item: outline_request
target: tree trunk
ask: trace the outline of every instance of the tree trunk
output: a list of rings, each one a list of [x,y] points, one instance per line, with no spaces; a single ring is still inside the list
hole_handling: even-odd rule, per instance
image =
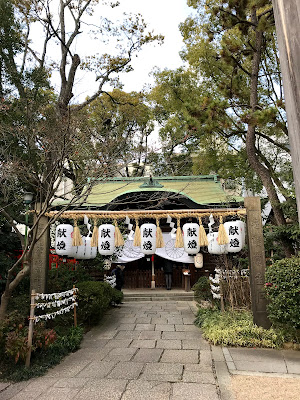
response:
[[[11,292],[9,292],[5,290],[1,297],[0,314],[0,321],[3,321],[6,315],[9,302],[9,301],[11,297]]]
[[[255,120],[252,116],[258,107],[258,80],[262,49],[263,41],[263,32],[256,28],[255,35],[255,50],[253,55],[251,77],[251,81],[250,104],[252,113],[248,125],[246,141],[246,148],[248,160],[250,165],[260,178],[267,192],[274,214],[275,220],[277,225],[286,225],[286,221],[282,210],[280,206],[280,201],[274,184],[268,170],[260,161],[256,153],[255,141],[256,137],[255,132],[256,125]],[[291,246],[285,242],[283,245],[286,257],[290,257],[292,254]],[[256,25],[258,24],[255,7],[252,12],[252,22]]]
[[[29,274],[30,270],[30,264],[26,259],[23,263],[23,268],[16,276],[11,282],[10,279],[10,274],[8,274],[7,282],[6,283],[6,287],[1,297],[0,314],[0,321],[2,321],[5,317],[7,313],[8,304],[14,290],[19,284],[23,279],[23,278]]]

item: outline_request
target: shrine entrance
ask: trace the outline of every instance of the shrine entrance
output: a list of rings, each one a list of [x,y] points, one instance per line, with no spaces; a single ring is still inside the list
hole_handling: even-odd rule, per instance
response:
[[[156,220],[158,224],[169,216],[177,220],[177,226],[180,232],[180,221],[189,220],[196,218],[200,220],[200,225],[202,220],[207,224],[205,219],[212,214],[220,220],[231,216],[242,217],[246,217],[249,256],[250,282],[253,314],[255,323],[266,328],[271,325],[267,317],[265,291],[264,292],[265,274],[265,255],[260,202],[260,198],[256,197],[247,197],[244,203],[246,208],[229,208],[169,210],[154,210],[110,211],[98,211],[76,210],[61,212],[59,217],[63,218],[77,220],[83,219],[84,215],[91,219],[103,220],[110,219],[117,221],[128,219],[135,219],[137,228],[144,220]],[[147,256],[142,255],[135,261],[139,272],[128,274],[126,286],[134,285],[136,287],[148,287],[150,281],[152,290],[156,287],[163,287],[163,271],[161,271],[161,261],[157,258],[157,263],[147,264]],[[169,255],[164,257],[175,263],[174,276],[174,284],[179,288],[182,283],[182,278],[177,270],[182,272],[182,267],[177,265],[177,259]],[[134,261],[127,258],[127,261],[121,259],[119,263],[126,263]],[[53,211],[46,216],[51,217],[59,212]],[[171,249],[179,249],[183,247],[175,245]],[[166,251],[166,246],[156,251]],[[32,274],[36,272],[33,264]],[[205,259],[203,269],[205,272]],[[154,257],[160,257],[156,253]],[[143,257],[146,260],[140,261]],[[192,271],[192,264],[189,269]],[[48,254],[48,249],[44,249]],[[151,273],[151,282],[149,277]]]
[[[127,263],[124,271],[124,275],[125,281],[124,288],[132,289],[147,288],[151,288],[152,272],[152,262],[150,258],[142,257],[144,258],[131,262]],[[163,266],[165,261],[164,259],[158,256],[154,256],[155,286],[157,288],[165,288],[165,275],[163,270]],[[182,263],[173,262],[172,283],[172,288],[182,288],[183,283],[182,270],[186,265]],[[190,266],[194,271],[194,264]]]
[[[124,277],[125,279],[124,288],[129,289],[151,288],[152,272],[152,262],[150,258],[145,257],[125,264]],[[183,269],[189,269],[190,273],[190,283],[192,287],[195,284],[201,276],[209,276],[213,271],[215,266],[214,263],[214,257],[211,257],[207,252],[204,256],[204,260],[205,268],[197,269],[193,263],[173,262],[172,283],[172,288],[184,289]],[[155,288],[166,288],[165,277],[163,267],[165,259],[156,255],[154,257],[155,285]],[[113,264],[112,270],[116,264]]]

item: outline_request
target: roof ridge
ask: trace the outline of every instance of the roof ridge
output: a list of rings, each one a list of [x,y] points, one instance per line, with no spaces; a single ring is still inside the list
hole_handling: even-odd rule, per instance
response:
[[[154,180],[163,181],[192,181],[211,180],[217,182],[218,182],[218,175],[191,175],[189,176],[152,176],[153,181]],[[101,181],[102,183],[121,182],[129,182],[144,181],[150,179],[150,177],[146,176],[148,177],[115,177],[107,178],[103,179],[103,178],[96,179],[96,181]],[[93,178],[89,178],[90,181]]]

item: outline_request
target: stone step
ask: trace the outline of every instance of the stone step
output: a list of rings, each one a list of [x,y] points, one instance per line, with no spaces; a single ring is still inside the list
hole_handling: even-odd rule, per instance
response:
[[[163,293],[161,292],[155,293],[157,292],[141,293],[132,293],[134,292],[128,293],[124,292],[124,297],[181,297],[183,296],[194,297],[194,292],[180,292],[182,293],[175,292],[169,291],[171,292],[167,292]]]
[[[188,297],[180,296],[182,297],[177,297],[173,296],[175,297],[127,297],[123,299],[123,302],[135,302],[160,301],[192,301],[195,299],[192,297]]]
[[[156,293],[154,292],[134,293],[130,292],[132,293],[124,293],[124,302],[137,301],[189,301],[193,301],[194,299],[194,293],[192,292],[173,292],[175,293],[170,292],[164,293],[160,292]]]

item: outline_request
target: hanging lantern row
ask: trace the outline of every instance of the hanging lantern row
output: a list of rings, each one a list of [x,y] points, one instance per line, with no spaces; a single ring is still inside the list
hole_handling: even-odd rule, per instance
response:
[[[175,247],[184,247],[184,250],[190,255],[194,255],[198,254],[201,246],[207,246],[209,254],[216,254],[237,253],[245,246],[245,225],[243,221],[238,220],[223,223],[221,218],[218,232],[211,232],[206,235],[205,231],[200,218],[199,219],[200,225],[196,223],[187,223],[183,225],[182,232],[180,226],[180,220],[177,221],[177,230],[176,234]],[[73,257],[77,259],[91,259],[96,257],[97,253],[97,247],[101,255],[109,256],[113,254],[116,247],[124,245],[124,240],[115,220],[115,225],[111,224],[103,224],[98,227],[95,225],[92,237],[81,237],[77,223],[73,226],[69,224],[62,224],[57,226],[56,231],[56,239],[55,244],[56,254],[63,256]],[[156,248],[164,247],[163,239],[161,230],[158,220],[156,224],[148,223],[142,224],[140,228],[136,220],[136,230],[133,245],[141,248],[141,252],[147,255],[155,254]]]
[[[212,232],[207,235],[208,241],[208,252],[211,254],[216,254],[216,255],[220,254],[235,253],[240,252],[245,245],[245,223],[239,220],[237,221],[224,222],[224,228],[226,233],[228,237],[228,240],[226,244],[220,244],[219,237],[219,232]]]
[[[80,246],[72,246],[73,236],[74,230],[72,225],[68,224],[61,224],[56,227],[55,245],[56,255],[67,256],[72,257],[78,259],[92,259],[96,257],[97,252],[97,248],[91,247],[91,238],[87,237],[81,237],[82,243]]]
[[[56,231],[55,249],[57,254],[62,256],[66,256],[73,257],[77,259],[92,259],[96,257],[97,253],[97,246],[92,246],[92,238],[88,237],[80,237],[81,245],[74,245],[74,230],[72,225],[68,224],[62,224],[57,226]],[[104,224],[99,227],[98,232],[98,250],[100,254],[105,255],[112,255],[115,249],[115,226],[111,224]]]

